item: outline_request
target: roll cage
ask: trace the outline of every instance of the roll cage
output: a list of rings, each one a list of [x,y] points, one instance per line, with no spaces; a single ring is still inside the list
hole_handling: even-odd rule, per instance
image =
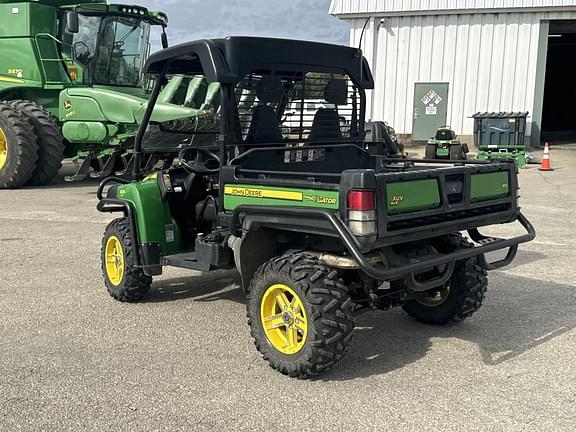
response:
[[[270,73],[278,82],[277,86],[285,86],[289,77],[294,82],[300,80],[303,87],[306,74],[312,72],[333,77],[323,87],[324,94],[329,93],[326,99],[340,100],[344,97],[349,101],[354,99],[352,113],[335,118],[343,123],[350,122],[349,128],[354,136],[363,139],[365,110],[365,90],[374,88],[373,78],[367,62],[358,49],[342,46],[320,43],[280,39],[248,37],[230,37],[223,39],[206,39],[178,45],[151,55],[144,67],[144,73],[156,76],[155,83],[136,138],[134,174],[135,179],[142,179],[141,166],[142,141],[151,119],[153,111],[163,86],[167,83],[167,77],[182,74],[204,76],[208,83],[219,83],[221,87],[220,95],[219,128],[217,143],[221,166],[225,165],[234,154],[229,150],[234,147],[236,155],[246,150],[238,133],[238,125],[243,121],[238,109],[238,87],[256,75],[261,79],[267,74],[260,71],[282,71]],[[354,88],[343,95],[338,82],[338,76],[345,76]],[[267,99],[278,105],[283,103],[282,110],[287,109],[287,100],[274,100],[274,91],[268,91],[266,97],[259,96],[260,100]],[[259,117],[264,117],[266,110],[260,110]],[[323,117],[330,117],[331,113],[325,112]],[[302,98],[302,109],[304,109],[304,95]],[[302,88],[301,95],[306,91]]]

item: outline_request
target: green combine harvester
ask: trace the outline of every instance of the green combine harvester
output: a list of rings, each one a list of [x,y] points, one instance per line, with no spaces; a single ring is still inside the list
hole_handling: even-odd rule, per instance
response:
[[[144,112],[152,83],[144,80],[141,70],[150,52],[150,32],[153,25],[162,29],[162,46],[168,46],[165,30],[168,16],[161,12],[152,12],[143,7],[130,5],[109,5],[103,0],[84,0],[74,2],[63,0],[16,1],[0,0],[0,189],[49,184],[56,176],[64,158],[73,158],[77,172],[66,180],[81,180],[87,177],[102,178],[115,172],[119,174],[130,172],[133,161],[133,145],[139,122]],[[155,112],[163,121],[205,112],[199,109],[204,102],[195,100],[190,79],[181,104],[171,103],[176,95],[168,88]],[[156,155],[148,161],[152,165],[160,158]],[[186,97],[195,102],[184,106]]]

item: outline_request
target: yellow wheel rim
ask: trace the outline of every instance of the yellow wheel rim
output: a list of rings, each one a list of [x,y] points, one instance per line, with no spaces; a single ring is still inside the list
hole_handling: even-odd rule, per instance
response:
[[[106,243],[105,250],[105,265],[107,277],[113,285],[118,286],[122,282],[124,274],[124,256],[121,241],[115,236],[110,236]]]
[[[268,340],[273,347],[281,353],[290,355],[295,354],[301,350],[306,342],[307,334],[307,318],[303,303],[295,291],[286,285],[282,284],[276,284],[269,287],[264,294],[261,301],[261,319],[265,334]]]
[[[0,169],[2,169],[6,163],[8,155],[8,142],[5,134],[2,128],[0,128]]]
[[[449,294],[449,288],[450,287],[446,286],[430,294],[429,296],[418,298],[416,301],[424,306],[431,307],[435,307],[443,304],[446,300]]]

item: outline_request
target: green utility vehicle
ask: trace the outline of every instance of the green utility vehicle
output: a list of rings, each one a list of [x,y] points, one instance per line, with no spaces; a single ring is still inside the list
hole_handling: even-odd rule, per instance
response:
[[[450,127],[446,126],[438,129],[434,137],[428,140],[425,151],[425,159],[430,160],[438,159],[461,160],[465,160],[469,151],[467,144],[461,143],[456,134]]]
[[[141,67],[149,55],[151,26],[159,26],[162,30],[162,44],[167,47],[166,33],[167,16],[160,12],[152,12],[141,6],[108,5],[105,0],[20,0],[0,0],[0,119],[0,188],[9,188],[27,185],[42,185],[51,182],[58,172],[64,157],[73,157],[78,170],[70,180],[84,179],[92,168],[94,177],[106,177],[114,171],[129,171],[134,137],[149,94],[141,73]],[[173,116],[178,117],[178,106],[173,106]]]
[[[416,319],[433,325],[465,320],[481,306],[487,286],[486,271],[510,264],[520,243],[534,239],[535,231],[518,207],[516,167],[513,162],[446,161],[428,162],[371,155],[364,149],[366,90],[374,87],[371,72],[359,50],[342,46],[278,39],[235,37],[186,43],[152,54],[144,69],[157,77],[135,144],[135,182],[114,178],[104,179],[98,190],[98,211],[119,212],[122,216],[109,224],[102,240],[102,267],[106,289],[117,301],[140,301],[165,265],[206,272],[237,267],[247,296],[248,323],[257,348],[274,369],[293,377],[305,378],[318,375],[343,358],[353,334],[354,313],[364,308],[385,309],[398,305]],[[220,104],[214,121],[199,128],[196,118],[161,123],[149,121],[162,89],[172,75],[200,76],[220,86]],[[174,166],[142,179],[140,156],[143,136],[154,126],[156,137],[163,133],[186,141]],[[527,234],[507,239],[484,236],[477,230],[482,226],[520,221]],[[284,109],[300,105],[300,128],[294,124],[295,115],[290,116],[291,133],[283,136]],[[310,115],[304,101],[320,93],[325,101]],[[506,257],[490,263],[485,253],[507,249]],[[470,241],[460,232],[467,231]]]

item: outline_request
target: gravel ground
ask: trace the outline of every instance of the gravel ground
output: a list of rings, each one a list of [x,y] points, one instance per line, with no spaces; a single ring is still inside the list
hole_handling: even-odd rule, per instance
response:
[[[414,322],[400,310],[359,315],[350,354],[332,370],[315,381],[297,381],[272,371],[254,348],[246,323],[244,301],[236,272],[217,272],[207,275],[170,268],[156,280],[145,302],[125,305],[112,300],[105,291],[99,268],[100,237],[110,217],[96,212],[95,183],[65,184],[61,181],[49,187],[0,192],[0,359],[0,431],[121,431],[274,430],[483,431],[574,431],[576,427],[576,284],[576,229],[576,147],[552,148],[555,172],[541,173],[534,166],[520,172],[521,206],[539,231],[536,241],[522,246],[517,261],[506,270],[491,272],[489,292],[483,308],[473,317],[460,325],[432,327]],[[520,231],[498,226],[491,231],[507,235]]]

